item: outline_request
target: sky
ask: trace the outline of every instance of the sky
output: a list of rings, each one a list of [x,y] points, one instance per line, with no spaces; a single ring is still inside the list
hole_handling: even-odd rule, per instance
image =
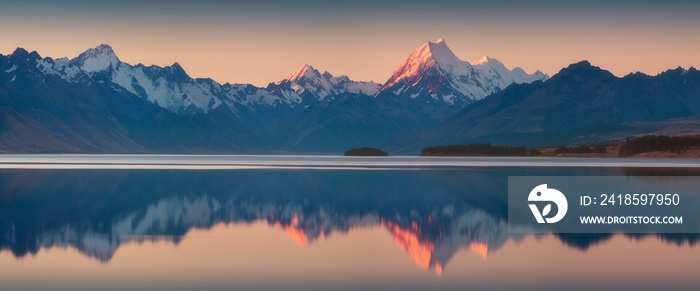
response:
[[[18,47],[38,52],[43,56],[72,58],[89,48],[105,43],[113,47],[119,58],[126,63],[165,66],[177,62],[193,77],[209,77],[221,83],[250,83],[260,86],[283,79],[305,64],[335,75],[346,75],[353,79],[383,83],[414,49],[426,42],[443,38],[461,60],[473,61],[486,54],[503,62],[508,68],[519,67],[530,73],[539,70],[552,75],[571,63],[586,60],[619,76],[638,71],[652,75],[677,67],[700,67],[700,1],[565,1],[453,1],[435,0],[373,1],[259,0],[255,1],[185,0],[155,1],[12,0],[3,2],[0,8],[0,54],[8,55]]]

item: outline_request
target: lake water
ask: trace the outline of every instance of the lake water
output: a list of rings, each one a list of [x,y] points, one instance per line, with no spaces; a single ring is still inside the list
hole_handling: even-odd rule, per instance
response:
[[[509,234],[507,224],[507,181],[509,176],[700,176],[700,161],[675,159],[443,158],[400,157],[362,158],[311,156],[152,156],[20,155],[0,157],[0,290],[202,290],[259,289],[324,290],[331,289],[448,290],[482,289],[557,290],[696,290],[700,289],[698,234]]]

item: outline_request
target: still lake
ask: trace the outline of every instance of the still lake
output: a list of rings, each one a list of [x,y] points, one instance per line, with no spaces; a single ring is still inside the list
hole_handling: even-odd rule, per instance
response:
[[[700,251],[698,234],[509,234],[507,224],[508,176],[700,176],[700,160],[665,159],[468,158],[437,158],[415,157],[363,158],[324,156],[30,155],[0,155],[0,290],[143,290],[318,289],[462,290],[466,289],[573,290],[607,289],[614,290],[699,290]]]

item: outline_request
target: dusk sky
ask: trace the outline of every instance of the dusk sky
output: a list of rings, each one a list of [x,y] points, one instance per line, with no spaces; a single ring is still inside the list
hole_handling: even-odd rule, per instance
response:
[[[123,62],[165,66],[178,61],[192,77],[210,77],[221,83],[252,83],[260,86],[283,79],[305,63],[319,70],[360,80],[386,81],[394,70],[412,51],[423,43],[443,37],[458,57],[472,62],[485,54],[504,62],[509,69],[518,66],[531,73],[538,69],[552,75],[569,64],[585,59],[619,76],[638,71],[653,75],[670,68],[700,66],[700,3],[696,1],[605,1],[591,0],[569,5],[558,1],[489,1],[453,3],[457,1],[325,1],[147,1],[115,1],[109,4],[98,1],[30,1],[4,1],[0,10],[0,53],[7,55],[19,47],[37,51],[43,56],[73,58],[85,50],[103,43],[111,45]]]

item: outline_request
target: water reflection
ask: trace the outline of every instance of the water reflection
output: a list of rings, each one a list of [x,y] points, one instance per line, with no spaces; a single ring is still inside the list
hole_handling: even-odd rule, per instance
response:
[[[509,235],[506,223],[507,176],[515,175],[698,175],[697,170],[675,169],[671,173],[664,169],[540,168],[463,168],[422,171],[333,171],[297,170],[196,171],[162,170],[0,170],[0,249],[21,258],[45,248],[72,247],[84,255],[106,263],[110,261],[119,247],[129,242],[168,241],[178,244],[191,229],[207,229],[222,223],[243,224],[264,221],[271,227],[286,232],[293,242],[302,247],[313,247],[314,242],[354,229],[383,228],[391,235],[397,247],[405,251],[416,266],[442,274],[458,251],[466,248],[485,260],[509,241],[522,241],[523,235]],[[556,238],[572,248],[585,251],[612,238],[613,234],[557,234]],[[670,245],[695,245],[700,239],[697,234],[623,235],[632,241],[654,235]]]

